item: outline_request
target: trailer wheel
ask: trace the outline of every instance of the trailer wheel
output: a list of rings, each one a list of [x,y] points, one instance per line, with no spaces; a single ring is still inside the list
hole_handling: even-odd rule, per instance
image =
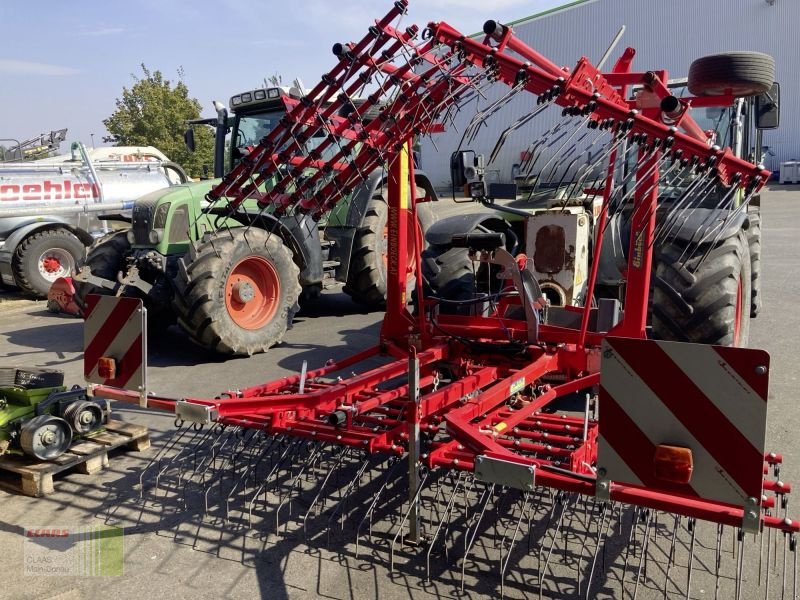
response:
[[[775,62],[772,56],[757,52],[729,52],[701,57],[691,64],[688,76],[688,89],[695,96],[710,96],[730,93],[738,97],[755,96],[770,90],[775,79]]]
[[[175,304],[179,325],[200,345],[219,354],[250,355],[264,351],[281,342],[298,308],[298,298],[300,294],[299,271],[291,253],[279,236],[260,229],[251,228],[246,231],[221,232],[206,236],[197,250],[184,258],[185,269],[180,269],[176,280],[177,296]]]
[[[130,244],[127,239],[125,230],[108,234],[100,238],[88,249],[86,258],[83,267],[89,270],[95,276],[112,281],[116,281],[118,273],[124,269],[123,261],[130,248]],[[75,288],[75,295],[82,310],[85,305],[87,295],[92,294],[108,295],[113,294],[112,290],[95,286],[89,283],[72,280]]]
[[[748,343],[751,299],[751,267],[747,237],[740,231],[737,235],[717,243],[702,263],[700,262],[708,247],[702,247],[691,256],[680,259],[685,247],[677,244],[666,245],[657,253],[652,312],[653,334],[657,339],[729,346],[746,347]]]
[[[761,311],[763,302],[762,291],[761,268],[761,228],[760,211],[758,207],[751,207],[749,213],[749,219],[750,225],[746,232],[748,241],[751,269],[751,289],[750,318],[756,318]]]
[[[361,225],[355,235],[346,285],[343,290],[356,302],[375,309],[385,306],[387,286],[388,250],[388,206],[383,196],[374,196],[369,203]],[[426,203],[419,203],[417,207],[417,217],[420,239],[424,239],[424,234],[433,219],[432,211]],[[408,245],[414,244],[414,229],[409,228]],[[409,256],[408,268],[413,269],[413,256]]]
[[[24,293],[45,299],[51,285],[57,278],[71,276],[85,254],[85,247],[78,238],[66,229],[49,229],[33,233],[23,240],[15,249],[12,259],[12,267],[16,283]]]

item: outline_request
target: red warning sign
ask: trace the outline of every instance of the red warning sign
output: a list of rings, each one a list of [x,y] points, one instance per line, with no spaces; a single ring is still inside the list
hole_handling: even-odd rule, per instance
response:
[[[608,337],[604,342],[601,372],[600,409],[603,417],[600,421],[598,452],[598,469],[607,480],[737,505],[745,504],[748,498],[760,499],[762,487],[769,371],[769,355],[762,350]]]
[[[84,329],[84,374],[86,381],[130,390],[145,391],[146,357],[146,312],[140,299],[97,295],[88,295],[87,300],[87,314]]]

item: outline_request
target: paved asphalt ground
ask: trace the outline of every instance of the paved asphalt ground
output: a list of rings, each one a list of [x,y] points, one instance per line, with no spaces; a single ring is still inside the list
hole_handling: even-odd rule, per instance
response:
[[[56,493],[39,500],[0,492],[0,570],[4,575],[0,598],[72,599],[85,598],[381,598],[424,598],[459,596],[453,584],[424,585],[418,574],[389,573],[385,548],[371,561],[364,552],[358,559],[350,549],[337,553],[335,544],[305,545],[301,534],[282,537],[242,535],[201,516],[160,515],[158,505],[139,506],[129,499],[140,472],[171,433],[174,420],[170,416],[117,405],[117,415],[124,420],[149,425],[155,448],[140,454],[131,453],[112,459],[109,468],[96,476],[71,474],[56,481]],[[151,342],[150,388],[157,393],[179,396],[211,396],[230,387],[252,385],[298,371],[305,359],[310,367],[357,351],[374,343],[382,314],[365,314],[342,293],[330,291],[320,304],[300,316],[282,345],[254,358],[218,361],[197,350],[177,331],[160,343]],[[775,186],[763,196],[765,311],[751,326],[751,346],[766,349],[772,355],[768,448],[785,454],[784,480],[800,483],[800,413],[796,391],[798,382],[796,337],[800,331],[800,276],[800,188]],[[105,523],[109,517],[126,526],[124,577],[36,577],[23,575],[23,526],[73,527]],[[48,314],[43,304],[14,299],[14,295],[0,293],[0,355],[3,363],[64,369],[68,382],[81,383],[82,321]],[[499,593],[495,571],[488,573],[484,564],[480,585],[468,577],[466,598]],[[713,589],[693,587],[693,597],[713,597]],[[661,597],[654,589],[643,589],[639,597]],[[748,561],[745,570],[753,576],[756,562]],[[442,212],[458,211],[463,207],[441,206]],[[796,516],[800,516],[800,504],[795,502]]]

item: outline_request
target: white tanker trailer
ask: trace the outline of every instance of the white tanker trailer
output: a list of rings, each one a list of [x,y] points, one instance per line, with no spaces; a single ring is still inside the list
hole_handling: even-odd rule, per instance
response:
[[[90,156],[82,144],[73,142],[71,155],[23,163],[0,163],[0,279],[3,284],[19,287],[26,293],[38,297],[46,297],[50,286],[57,278],[71,275],[84,256],[86,247],[109,229],[102,216],[132,209],[134,199],[155,190],[186,182],[187,178],[183,169],[154,148],[109,148]]]

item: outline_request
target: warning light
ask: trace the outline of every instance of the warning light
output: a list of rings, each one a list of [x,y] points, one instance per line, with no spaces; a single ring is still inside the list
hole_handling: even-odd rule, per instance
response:
[[[654,458],[654,470],[655,477],[664,481],[680,484],[688,484],[691,478],[693,470],[693,462],[691,448],[663,445],[657,446]]]
[[[101,378],[108,379],[114,379],[116,376],[116,362],[114,358],[110,357],[101,357],[98,361],[98,374]]]

